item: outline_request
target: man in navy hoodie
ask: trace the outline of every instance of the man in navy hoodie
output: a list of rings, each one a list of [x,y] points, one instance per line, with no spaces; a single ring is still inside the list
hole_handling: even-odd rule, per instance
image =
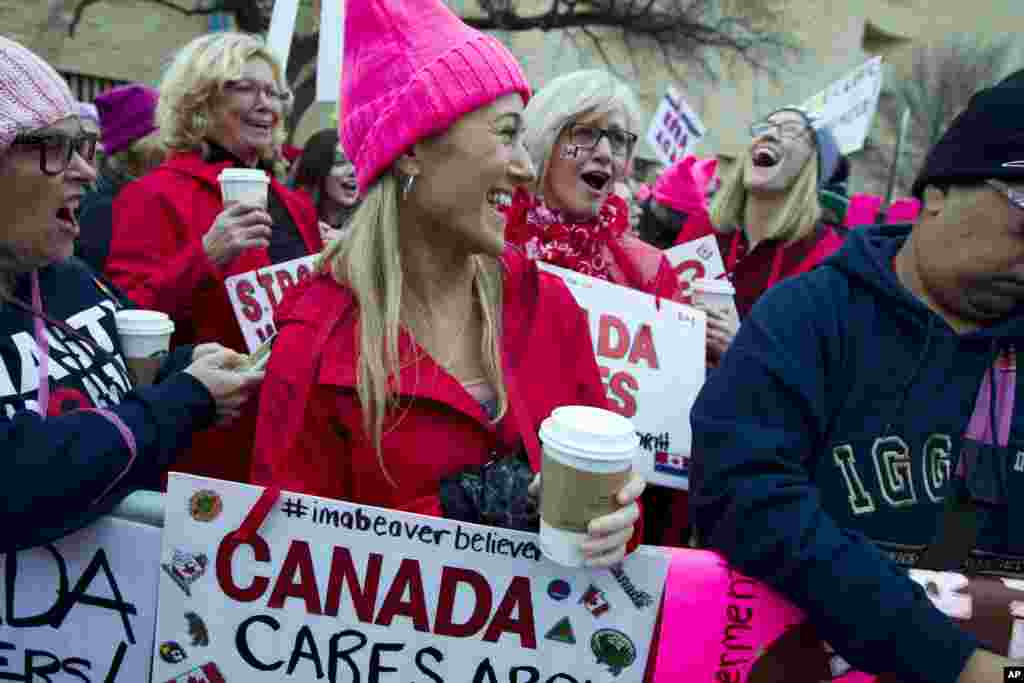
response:
[[[1024,339],[1024,70],[995,87],[978,93],[930,154],[913,190],[925,205],[916,225],[867,228],[852,233],[841,250],[817,270],[779,284],[758,301],[719,368],[703,389],[692,411],[694,465],[691,513],[701,542],[723,553],[738,570],[767,582],[805,611],[823,639],[858,670],[893,673],[900,681],[936,683],[1002,681],[1007,659],[994,655],[936,608],[906,571],[938,537],[976,538],[975,550],[956,558],[957,569],[1024,575],[1024,401],[1016,390],[1015,349]]]

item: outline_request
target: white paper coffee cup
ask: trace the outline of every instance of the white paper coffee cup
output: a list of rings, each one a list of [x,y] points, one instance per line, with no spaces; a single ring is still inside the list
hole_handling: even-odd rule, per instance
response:
[[[587,525],[594,519],[620,509],[614,497],[630,479],[633,461],[639,442],[634,426],[629,420],[613,412],[587,406],[565,406],[556,409],[541,425],[540,438],[543,443],[540,537],[541,551],[551,560],[565,566],[581,566],[585,560],[579,546],[586,538]]]
[[[115,319],[122,346],[122,352],[138,386],[152,384],[164,356],[169,350],[171,336],[175,328],[174,324],[167,314],[158,311],[146,310],[124,310],[115,313]]]
[[[228,168],[219,173],[218,180],[221,187],[223,203],[227,205],[233,203],[241,203],[251,206],[256,206],[266,209],[267,205],[267,196],[270,180],[266,172],[260,169],[250,169]]]
[[[735,306],[735,290],[732,284],[724,279],[715,279],[697,278],[692,281],[692,303],[715,311],[723,315],[737,315],[737,310]]]

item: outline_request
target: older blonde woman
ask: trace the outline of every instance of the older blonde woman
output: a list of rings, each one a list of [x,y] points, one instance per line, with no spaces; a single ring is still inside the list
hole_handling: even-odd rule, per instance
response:
[[[371,0],[351,4],[346,27],[341,138],[365,196],[346,239],[333,241],[323,257],[327,272],[314,279],[283,313],[261,403],[253,482],[360,503],[512,528],[536,528],[537,516],[528,488],[541,459],[537,428],[557,405],[606,405],[583,314],[563,284],[505,247],[502,209],[516,188],[531,183],[534,169],[522,145],[522,110],[530,92],[520,67],[500,42],[464,25],[438,0]],[[634,531],[643,479],[636,476],[617,494],[621,509],[592,521],[584,549],[591,565],[619,562]]]
[[[526,131],[525,143],[538,174],[528,193],[518,193],[508,213],[507,240],[523,249],[528,256],[595,277],[660,296],[675,296],[677,288],[676,279],[662,253],[631,234],[628,204],[613,191],[616,184],[627,178],[641,127],[640,109],[629,87],[604,70],[582,70],[554,79],[535,95],[524,112]]]
[[[716,195],[710,210],[710,222],[689,220],[676,241],[682,243],[710,234],[708,225],[712,226],[725,262],[726,272],[736,291],[736,302],[739,318],[723,316],[708,309],[708,343],[709,361],[716,364],[737,334],[739,324],[764,292],[783,279],[808,271],[837,250],[843,239],[823,221],[818,196],[819,188],[832,176],[839,159],[839,152],[831,130],[817,125],[800,108],[781,108],[751,125],[751,143],[747,154],[736,161],[731,172]]]
[[[274,159],[274,148],[282,140],[285,109],[290,99],[280,64],[259,38],[243,34],[223,33],[196,38],[178,53],[161,83],[156,122],[171,156],[156,170],[123,188],[114,202],[112,243],[107,269],[110,276],[140,306],[166,312],[177,322],[177,343],[216,341],[235,349],[243,349],[243,339],[224,286],[226,277],[318,252],[321,246],[316,216],[310,204],[271,177],[267,208],[240,204],[224,207],[217,178],[224,168],[258,168]],[[181,468],[186,471],[233,480],[247,479],[255,417],[249,416],[229,431],[221,430],[200,436]],[[208,452],[218,453],[217,459],[202,456]]]

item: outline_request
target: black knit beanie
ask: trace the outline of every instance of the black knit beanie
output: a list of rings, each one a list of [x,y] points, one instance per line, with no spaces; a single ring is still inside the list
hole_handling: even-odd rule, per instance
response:
[[[971,99],[967,107],[952,123],[939,142],[932,148],[912,189],[913,196],[921,199],[926,185],[940,186],[976,184],[991,177],[1011,181],[1024,181],[1024,69],[1013,74],[995,86],[978,92]]]

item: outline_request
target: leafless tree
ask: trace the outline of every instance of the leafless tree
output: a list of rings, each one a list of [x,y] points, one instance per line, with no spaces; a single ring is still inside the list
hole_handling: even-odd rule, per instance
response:
[[[878,194],[884,192],[892,166],[900,119],[904,110],[909,108],[910,118],[908,132],[896,167],[895,196],[907,195],[928,151],[939,140],[955,117],[965,108],[974,93],[997,82],[1013,70],[1013,57],[1019,44],[1009,36],[986,42],[975,35],[953,35],[940,42],[913,47],[906,65],[892,67],[889,74],[890,82],[884,86],[872,134],[857,167],[864,180],[864,190]]]
[[[716,57],[726,57],[763,73],[778,74],[781,59],[799,50],[795,41],[777,27],[774,8],[781,0],[546,0],[547,9],[530,12],[522,0],[476,0],[476,9],[461,16],[466,23],[482,30],[523,31],[564,31],[580,46],[589,46],[611,68],[617,68],[615,55],[624,52],[636,68],[638,59],[654,56],[679,80],[688,68],[696,67],[709,80],[717,79]],[[273,0],[145,0],[187,15],[205,15],[225,11],[233,14],[241,31],[262,32],[269,26]],[[318,34],[297,35],[291,49],[287,77],[296,95],[289,122],[291,131],[314,100]],[[72,35],[88,8],[105,0],[73,0],[69,30]]]

